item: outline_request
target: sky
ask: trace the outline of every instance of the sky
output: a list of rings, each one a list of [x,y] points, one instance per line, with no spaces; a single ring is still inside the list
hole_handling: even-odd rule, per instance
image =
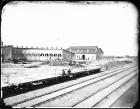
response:
[[[4,6],[2,11],[1,34],[1,39],[4,44],[8,45],[28,47],[58,47],[67,48],[70,46],[97,46],[103,49],[104,55],[123,56],[128,55],[137,56],[137,52],[138,47],[137,40],[137,30],[138,22],[137,20],[138,14],[137,10],[134,5],[128,2],[97,2],[94,4],[70,3],[42,2],[10,2]]]

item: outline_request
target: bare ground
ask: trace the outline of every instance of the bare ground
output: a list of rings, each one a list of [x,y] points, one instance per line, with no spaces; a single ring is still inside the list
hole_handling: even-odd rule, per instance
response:
[[[1,85],[2,87],[8,85],[14,84],[18,84],[24,82],[32,81],[34,80],[48,78],[56,76],[61,75],[62,71],[62,69],[66,69],[71,68],[74,72],[79,70],[84,67],[76,66],[78,67],[74,66],[65,65],[57,66],[53,66],[46,64],[45,64],[41,62],[31,62],[27,64],[24,64],[20,63],[22,64],[6,63],[2,63],[1,66],[2,66],[1,71]],[[114,62],[119,60],[101,60],[99,61],[91,61],[85,65],[91,67],[98,65],[104,66],[105,67],[104,65],[108,63],[113,61]],[[123,59],[120,61],[124,60],[126,59]]]

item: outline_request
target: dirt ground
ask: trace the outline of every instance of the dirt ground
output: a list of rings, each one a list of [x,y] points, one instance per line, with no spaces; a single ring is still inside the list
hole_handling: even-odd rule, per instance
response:
[[[1,85],[2,87],[5,86],[13,84],[18,84],[20,83],[32,81],[41,79],[50,78],[56,76],[61,75],[62,71],[62,69],[68,69],[70,68],[75,72],[83,68],[81,67],[77,67],[77,68],[73,66],[65,65],[67,66],[51,66],[47,64],[43,64],[40,62],[33,62],[26,64],[22,64],[6,63],[2,63],[1,66]],[[98,65],[103,65],[107,63],[113,61],[117,61],[115,60],[102,60],[98,61],[91,61],[90,63],[86,64],[86,67],[90,67],[90,66],[92,67]],[[31,68],[29,67],[32,66],[37,66],[33,68]],[[120,59],[123,60],[127,60],[125,59]]]
[[[63,68],[64,69],[68,68],[68,66],[56,66],[42,65],[36,68],[28,68],[26,67],[31,66],[31,64],[17,64],[9,63],[5,63],[2,65],[1,74],[1,78],[2,78],[1,80],[2,86],[13,84],[17,84],[19,83],[31,81],[39,79],[43,79],[52,77],[60,75],[60,74]],[[34,63],[36,62],[32,63],[32,65],[38,65],[40,63]]]

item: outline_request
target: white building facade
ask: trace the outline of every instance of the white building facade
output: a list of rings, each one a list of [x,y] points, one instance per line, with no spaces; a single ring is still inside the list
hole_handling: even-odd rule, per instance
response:
[[[37,48],[29,47],[31,48],[27,47],[26,48],[22,47],[14,47],[11,45],[7,45],[9,46],[1,46],[1,60],[19,60],[36,61],[45,61],[50,60],[59,59],[67,61],[80,60],[100,60],[103,54],[103,53],[102,49],[97,47],[98,46],[71,46],[67,49],[49,48],[41,48],[35,47]]]
[[[96,46],[72,46],[67,49],[67,50],[75,54],[74,59],[77,60],[100,60],[103,54],[103,50],[102,52],[101,48],[99,48]]]
[[[20,60],[35,61],[46,61],[50,60],[59,59],[67,61],[73,60],[74,58],[74,53],[72,53],[66,50],[61,48],[62,49],[54,48],[49,48],[51,49],[45,48],[30,48],[26,47],[28,48],[18,47],[14,47],[11,45],[9,46],[4,46],[0,49],[2,49],[2,60]]]

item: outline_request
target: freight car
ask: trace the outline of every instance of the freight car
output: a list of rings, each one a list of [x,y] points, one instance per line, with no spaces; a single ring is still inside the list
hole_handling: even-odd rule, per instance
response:
[[[74,77],[80,75],[78,76],[83,75],[84,75],[96,73],[100,72],[101,68],[98,64],[97,66],[86,67],[75,69],[67,68],[69,69],[63,69],[62,72],[61,76]]]
[[[53,77],[51,78],[47,78],[39,80],[31,81],[23,83],[22,83],[15,85],[14,84],[10,86],[8,86],[2,87],[3,98],[9,97],[11,96],[15,96],[15,95],[24,93],[38,89],[45,87],[47,87],[51,85],[57,84],[63,82],[70,81],[68,80],[76,79],[80,77],[86,76],[87,75],[96,73],[100,72],[101,67],[99,66],[93,66],[95,67],[91,66],[93,67],[85,67],[77,69],[73,69],[67,68],[69,69],[65,69],[63,70],[67,73],[65,74],[63,74],[63,72],[58,76]]]

